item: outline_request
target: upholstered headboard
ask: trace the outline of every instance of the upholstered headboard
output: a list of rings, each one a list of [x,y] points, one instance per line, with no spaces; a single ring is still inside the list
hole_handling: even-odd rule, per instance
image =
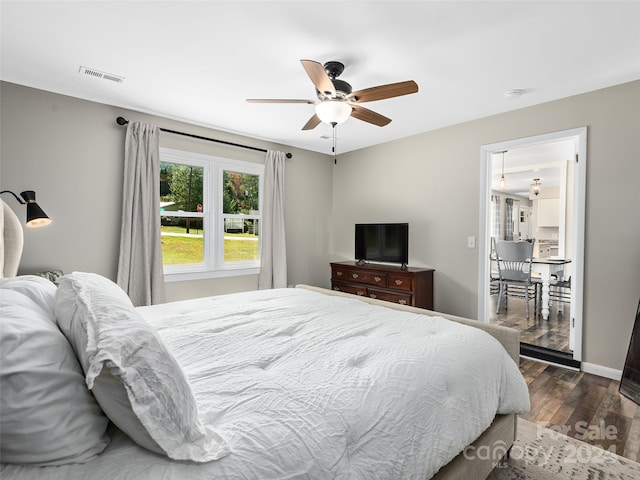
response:
[[[18,269],[23,249],[23,232],[22,227],[18,218],[11,208],[2,200],[0,201],[0,278],[16,276]]]

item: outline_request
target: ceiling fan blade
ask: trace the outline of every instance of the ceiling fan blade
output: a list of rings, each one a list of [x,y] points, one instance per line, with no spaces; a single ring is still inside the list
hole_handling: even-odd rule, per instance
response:
[[[318,91],[328,96],[332,97],[336,95],[336,91],[332,81],[326,72],[323,65],[318,62],[310,60],[300,60],[305,70]]]
[[[391,98],[404,95],[416,93],[418,92],[418,85],[413,80],[395,83],[373,87],[357,91],[352,93],[347,97],[350,101],[357,102],[367,102]]]
[[[371,110],[365,108],[358,105],[352,105],[352,111],[351,116],[357,119],[379,126],[384,126],[390,123],[391,119],[375,112]]]
[[[311,130],[321,123],[321,121],[318,116],[315,113],[307,122],[303,127],[302,130]]]
[[[309,104],[313,104],[317,102],[311,100],[293,99],[246,99],[246,102],[251,103],[294,103]]]

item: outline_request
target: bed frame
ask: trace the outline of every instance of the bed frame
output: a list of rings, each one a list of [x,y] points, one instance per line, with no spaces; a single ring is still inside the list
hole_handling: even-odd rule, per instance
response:
[[[461,453],[436,473],[432,480],[450,480],[485,479],[493,469],[509,451],[517,436],[517,417],[513,414],[507,415],[496,415],[492,424],[477,440],[470,445],[466,451]],[[520,345],[518,331],[510,328],[484,323],[477,321],[414,307],[391,303],[365,297],[357,297],[362,301],[368,303],[393,309],[426,315],[437,315],[459,323],[471,326],[486,331],[498,340],[504,347],[513,360],[518,364]],[[298,285],[295,287],[319,292],[324,294],[354,299],[354,295],[306,285]]]

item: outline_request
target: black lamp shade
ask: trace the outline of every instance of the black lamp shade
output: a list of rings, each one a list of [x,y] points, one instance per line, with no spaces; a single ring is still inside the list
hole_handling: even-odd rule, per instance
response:
[[[25,201],[27,210],[27,220],[26,225],[29,227],[38,227],[45,226],[51,223],[51,219],[47,215],[35,201],[35,191],[24,191],[20,194]]]

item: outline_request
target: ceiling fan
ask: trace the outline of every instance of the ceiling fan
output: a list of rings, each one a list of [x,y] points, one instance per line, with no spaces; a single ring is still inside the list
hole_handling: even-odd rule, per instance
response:
[[[337,61],[329,61],[324,64],[311,60],[301,60],[302,65],[316,88],[317,100],[279,99],[246,99],[251,103],[302,103],[315,105],[315,112],[301,130],[311,130],[322,122],[334,126],[345,121],[349,116],[379,126],[384,126],[391,122],[391,119],[359,105],[361,103],[386,99],[418,92],[418,85],[412,80],[367,88],[353,92],[350,84],[337,78],[344,70],[344,65]]]

